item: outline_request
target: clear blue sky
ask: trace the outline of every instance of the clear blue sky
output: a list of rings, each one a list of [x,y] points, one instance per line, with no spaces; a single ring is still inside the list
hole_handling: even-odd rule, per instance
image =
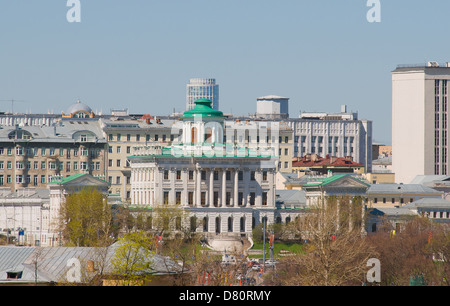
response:
[[[290,117],[297,117],[300,111],[339,111],[340,105],[347,104],[349,110],[358,111],[360,118],[373,120],[374,141],[391,143],[391,72],[399,63],[421,63],[429,60],[450,61],[450,40],[448,36],[450,4],[449,0],[381,0],[381,23],[370,23],[366,21],[367,0],[154,0],[81,0],[81,23],[70,23],[66,21],[67,0],[0,0],[0,100],[17,99],[13,111],[40,113],[60,113],[79,98],[95,110],[109,113],[111,108],[128,107],[131,113],[170,114],[174,108],[178,111],[185,111],[185,86],[190,77],[214,77],[220,85],[220,107],[223,112],[245,115],[256,112],[256,97],[272,94],[290,97]],[[0,111],[11,111],[11,103],[2,101]]]

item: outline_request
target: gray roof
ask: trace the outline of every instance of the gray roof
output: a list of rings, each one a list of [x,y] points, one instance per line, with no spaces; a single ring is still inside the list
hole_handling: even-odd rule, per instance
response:
[[[411,182],[411,184],[422,184],[426,185],[429,183],[435,182],[438,181],[442,181],[450,179],[450,176],[444,175],[417,175]]]
[[[446,200],[442,198],[423,198],[416,201],[407,204],[403,206],[403,207],[411,209],[424,208],[437,208],[450,209],[450,201]]]
[[[391,165],[392,163],[392,156],[386,156],[388,157],[383,157],[373,160],[372,161],[372,165]]]
[[[283,206],[283,208],[302,208],[306,206],[306,195],[305,191],[301,190],[276,190],[276,202],[277,206]]]
[[[10,188],[3,188],[5,189],[0,189],[0,198],[5,199],[49,199],[50,190],[46,188],[20,188],[13,192],[12,192]]]
[[[173,119],[159,118],[159,123],[156,122],[156,118],[151,119],[149,125],[146,121],[146,119],[136,119],[128,117],[126,118],[111,117],[107,118],[101,118],[101,125],[104,130],[113,130],[117,129],[126,130],[151,129],[170,129],[178,122],[182,123],[178,120]],[[176,130],[173,131],[176,132]]]
[[[396,184],[387,183],[383,184],[372,184],[369,188],[366,193],[369,195],[378,194],[402,194],[400,195],[415,194],[435,195],[437,196],[441,194],[441,192],[423,185],[419,184]]]
[[[11,142],[15,140],[9,139],[9,135],[17,129],[18,130],[26,131],[30,134],[32,138],[27,140],[16,140],[16,142],[39,143],[45,142],[60,143],[72,143],[75,141],[74,136],[75,133],[86,132],[93,134],[96,138],[95,142],[106,143],[106,139],[105,138],[99,122],[97,119],[83,119],[72,118],[68,119],[61,119],[57,122],[49,126],[45,125],[37,126],[38,125],[30,126],[25,125],[14,127],[16,126],[0,126],[0,142]]]
[[[79,260],[82,264],[90,260],[94,261],[97,269],[100,268],[98,263],[104,263],[104,275],[112,271],[111,260],[114,255],[118,244],[114,244],[107,248],[81,247],[47,247],[43,248],[37,247],[28,247],[0,246],[0,283],[26,283],[35,282],[35,271],[36,261],[38,266],[37,275],[37,281],[46,283],[66,281],[66,275],[71,267],[68,263],[70,259],[75,258]],[[166,274],[180,271],[181,267],[166,257],[158,255],[154,255],[149,259],[152,263],[151,268],[146,272],[152,274]],[[7,279],[7,272],[22,272],[21,278],[17,280]]]
[[[404,207],[407,205],[400,207],[380,207],[374,208],[377,210],[390,217],[407,216],[412,216],[417,215],[416,213],[409,209],[410,208]]]
[[[66,114],[72,114],[80,111],[84,111],[88,113],[91,113],[92,109],[87,105],[78,101],[77,102],[69,106],[65,113]]]

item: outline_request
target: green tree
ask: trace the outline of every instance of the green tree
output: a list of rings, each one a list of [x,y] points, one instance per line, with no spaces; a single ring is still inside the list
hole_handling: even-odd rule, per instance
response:
[[[144,285],[149,281],[153,280],[154,276],[150,275],[149,272],[152,266],[152,257],[154,253],[152,250],[154,244],[154,240],[147,234],[141,231],[135,231],[137,232],[127,233],[118,241],[113,258],[110,260],[113,268],[113,274],[120,280],[116,283],[119,285],[128,286]]]
[[[60,227],[64,240],[66,246],[102,246],[111,244],[112,226],[112,219],[111,210],[103,194],[96,189],[92,188],[85,188],[67,195],[61,206],[60,215]]]
[[[336,197],[321,204],[308,212],[298,220],[296,225],[302,236],[308,240],[304,248],[305,253],[300,253],[283,260],[280,271],[283,285],[305,285],[336,286],[361,284],[364,280],[364,276],[367,269],[367,260],[372,257],[376,257],[375,251],[366,241],[361,232],[362,218],[362,212],[361,205],[356,205],[354,201],[349,201],[350,197]]]

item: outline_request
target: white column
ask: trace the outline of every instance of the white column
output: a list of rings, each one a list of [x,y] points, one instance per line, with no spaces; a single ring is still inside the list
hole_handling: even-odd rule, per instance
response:
[[[255,206],[257,207],[261,207],[262,205],[262,186],[261,188],[262,180],[262,174],[261,169],[257,169],[255,172],[255,177],[257,184],[256,188],[255,201]]]
[[[239,168],[237,168],[235,169],[234,182],[234,193],[233,206],[236,207],[237,207],[238,203],[238,185],[239,179],[238,181]]]
[[[182,171],[183,188],[182,199],[181,199],[183,206],[188,206],[188,185],[187,183],[189,178],[188,175],[188,169],[184,168]]]
[[[220,202],[220,206],[223,207],[226,205],[226,168],[223,168],[222,173],[222,191],[221,189],[222,194]]]
[[[196,169],[196,202],[194,206],[201,206],[201,171],[200,169]]]
[[[214,168],[210,168],[209,173],[209,201],[208,206],[211,207],[213,206],[214,200]]]
[[[243,176],[244,182],[243,201],[243,205],[241,206],[247,206],[248,202],[249,192],[249,185],[251,181],[251,170],[249,169],[245,169],[244,172],[244,178]]]

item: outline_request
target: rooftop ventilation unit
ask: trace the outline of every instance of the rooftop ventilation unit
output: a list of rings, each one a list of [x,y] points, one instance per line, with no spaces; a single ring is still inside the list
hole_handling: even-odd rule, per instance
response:
[[[429,61],[427,66],[430,67],[439,67],[439,66],[438,62],[433,61]]]

